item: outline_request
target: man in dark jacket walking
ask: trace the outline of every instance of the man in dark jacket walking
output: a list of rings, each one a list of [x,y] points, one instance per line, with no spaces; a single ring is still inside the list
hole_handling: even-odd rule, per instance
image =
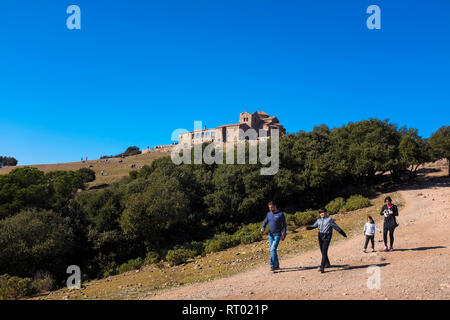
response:
[[[316,228],[320,229],[319,230],[318,237],[319,245],[322,255],[321,264],[319,270],[323,274],[325,268],[331,266],[328,257],[328,251],[329,245],[331,241],[332,235],[332,228],[339,232],[342,236],[347,237],[344,231],[336,224],[332,218],[327,215],[327,210],[323,208],[319,209],[319,210],[320,218],[316,220],[316,222],[312,225],[307,227],[306,229],[309,230]]]
[[[269,210],[261,228],[261,232],[263,232],[267,224],[269,224],[269,236],[270,258],[270,270],[272,271],[279,270],[279,263],[277,253],[277,248],[279,244],[280,240],[284,240],[286,236],[286,220],[285,216],[282,211],[278,211],[275,201],[272,201],[268,203]]]

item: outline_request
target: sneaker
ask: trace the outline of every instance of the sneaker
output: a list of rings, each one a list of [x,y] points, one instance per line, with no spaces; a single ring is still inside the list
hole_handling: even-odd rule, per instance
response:
[[[280,267],[275,267],[272,269],[276,270],[280,270]]]
[[[274,271],[276,269],[274,267],[270,267],[270,271]]]
[[[383,251],[388,251],[388,248],[385,246],[383,249]]]
[[[389,251],[392,252],[395,250],[392,248],[390,248]]]
[[[376,250],[374,249],[372,249],[372,252],[376,252]]]
[[[320,269],[320,271],[322,274],[325,273],[324,269]]]
[[[363,252],[366,253],[366,249],[363,249]]]

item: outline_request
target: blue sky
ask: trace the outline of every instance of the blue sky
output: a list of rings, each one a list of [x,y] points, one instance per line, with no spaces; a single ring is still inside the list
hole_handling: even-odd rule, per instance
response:
[[[103,0],[40,1],[1,0],[0,8],[0,155],[16,156],[20,164],[33,164],[78,161],[82,155],[93,159],[105,154],[118,154],[131,145],[142,147],[170,143],[172,130],[179,128],[192,129],[194,120],[200,120],[208,127],[237,122],[239,112],[261,110],[277,116],[288,132],[309,131],[316,125],[324,123],[332,127],[372,117],[390,120],[398,125],[418,128],[421,135],[427,137],[442,125],[450,125],[450,0],[404,0],[386,1],[376,0],[316,1],[252,0],[166,0],[162,1],[128,0],[107,1]],[[67,30],[66,25],[66,7],[76,3],[81,9],[82,30]],[[369,30],[366,26],[366,7],[376,3],[381,9],[381,30]]]

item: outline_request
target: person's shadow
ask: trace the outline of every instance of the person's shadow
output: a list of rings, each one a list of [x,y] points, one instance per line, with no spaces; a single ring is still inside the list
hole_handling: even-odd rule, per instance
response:
[[[434,246],[432,247],[424,247],[410,248],[398,249],[394,249],[394,251],[421,251],[437,249],[442,249],[447,247],[443,246]]]
[[[370,264],[358,266],[351,266],[347,264],[341,265],[332,265],[329,267],[324,269],[326,273],[330,272],[345,271],[347,270],[362,269],[374,266],[383,267],[388,265],[391,263],[372,263],[374,264]],[[320,267],[318,266],[312,266],[304,267],[298,266],[300,267],[291,267],[281,268],[278,270],[274,271],[274,273],[293,272],[294,272],[318,269]]]

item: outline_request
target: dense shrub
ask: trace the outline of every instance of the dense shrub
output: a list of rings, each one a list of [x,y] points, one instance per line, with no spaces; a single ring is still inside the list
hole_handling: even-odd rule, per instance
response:
[[[18,162],[15,158],[11,157],[0,156],[0,165],[7,166],[16,166]]]
[[[134,155],[141,154],[140,148],[135,146],[131,146],[127,148],[125,152],[119,155],[120,156],[130,156]]]
[[[203,254],[204,252],[204,244],[203,242],[195,241],[191,241],[193,242],[184,245],[185,248],[188,249],[190,258],[194,258],[195,257]]]
[[[91,182],[95,180],[96,178],[95,171],[91,170],[93,169],[85,168],[80,168],[77,172],[80,174],[84,182]]]
[[[450,177],[450,126],[442,126],[435,132],[432,135],[429,139],[429,143],[433,160],[438,160],[443,158],[447,159],[448,170],[448,174]]]
[[[299,226],[303,226],[311,224],[319,217],[318,212],[317,210],[306,210],[308,211],[301,212],[297,212],[294,217],[296,225]]]
[[[129,172],[129,176],[133,179],[136,179],[138,176],[138,172],[137,170],[133,170]]]
[[[262,238],[262,234],[260,230],[260,224],[255,223],[253,224],[244,225],[238,229],[238,231],[233,234],[232,239],[237,242],[243,244],[248,244],[253,242],[260,241]]]
[[[233,237],[233,236],[223,232],[224,233],[217,234],[211,239],[206,240],[205,245],[205,253],[208,253],[220,251],[238,244],[238,240],[237,242]]]
[[[11,300],[16,299],[27,296],[33,293],[32,282],[30,278],[22,278],[15,276],[11,276],[7,274],[3,274],[5,275],[0,275],[0,300]]]
[[[33,291],[38,292],[45,292],[49,291],[54,287],[55,281],[51,274],[48,271],[40,270],[38,271],[37,271],[33,278],[32,283],[32,285]]]
[[[338,213],[344,206],[345,204],[345,200],[343,197],[339,197],[337,198],[336,198],[327,204],[326,207],[325,207],[329,215],[330,214],[334,214]]]
[[[160,256],[157,252],[153,251],[148,251],[144,260],[144,264],[155,264],[159,262],[160,260]]]
[[[115,261],[111,261],[106,265],[104,265],[101,269],[100,273],[102,276],[103,277],[107,277],[115,275],[118,273],[118,267],[116,262]]]
[[[361,195],[352,195],[347,199],[343,209],[347,211],[351,211],[367,207],[371,205],[370,200],[367,198]]]
[[[171,266],[178,265],[184,263],[189,259],[190,255],[190,251],[184,248],[177,248],[179,249],[175,249],[169,250],[166,256],[166,259],[169,263]]]
[[[31,210],[18,213],[18,214],[0,221],[0,273],[14,274],[20,276],[25,276],[29,274],[33,274],[39,270],[47,270],[55,274],[65,274],[66,267],[72,263],[71,255],[74,244],[74,234],[68,219],[61,216],[55,212],[43,210],[44,211]]]
[[[21,168],[17,168],[4,175],[0,175],[0,219],[13,215],[24,209],[29,208],[47,209],[60,210],[67,207],[69,202],[74,196],[77,190],[85,188],[86,179],[90,180],[86,171],[55,171],[44,173],[36,168],[28,167]]]
[[[156,243],[161,240],[159,235],[175,224],[186,219],[187,214],[190,207],[188,196],[183,192],[182,187],[177,179],[165,177],[159,173],[151,174],[149,187],[143,193],[139,193],[132,195],[128,198],[123,212],[119,220],[121,228],[127,235],[141,239],[149,246],[155,246]]]
[[[138,269],[144,264],[144,260],[140,257],[139,257],[135,259],[130,259],[128,262],[124,263],[118,267],[117,271],[120,273],[122,273]]]

